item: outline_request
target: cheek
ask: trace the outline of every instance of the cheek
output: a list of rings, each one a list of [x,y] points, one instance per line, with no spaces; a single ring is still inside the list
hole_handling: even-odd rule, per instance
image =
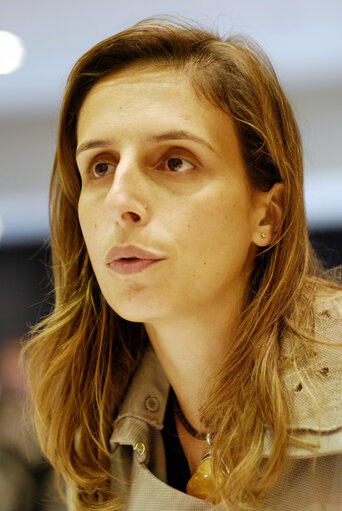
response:
[[[92,258],[94,252],[95,252],[98,245],[97,241],[98,233],[98,224],[95,216],[91,212],[91,208],[85,207],[83,202],[80,199],[78,207],[78,216],[81,229],[85,243],[87,247],[88,252],[91,258]]]
[[[84,229],[86,225],[87,221],[87,217],[86,213],[87,209],[85,206],[85,203],[83,199],[83,195],[81,191],[78,202],[78,217],[80,226],[83,233],[84,235]]]
[[[184,251],[195,261],[198,268],[205,267],[218,271],[230,263],[234,268],[244,264],[251,245],[252,235],[250,209],[249,204],[244,196],[240,194],[224,194],[220,193],[199,204],[192,210],[188,210],[187,215],[188,221],[184,217],[182,238]]]
[[[187,229],[205,243],[205,239],[209,236],[209,238],[221,237],[240,230],[244,228],[247,216],[241,206],[241,202],[235,197],[228,198],[226,194],[220,194],[199,203],[188,215],[189,221],[186,223]]]

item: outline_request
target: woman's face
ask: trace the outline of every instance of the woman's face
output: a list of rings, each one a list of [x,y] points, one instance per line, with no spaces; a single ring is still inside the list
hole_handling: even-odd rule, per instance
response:
[[[252,190],[248,183],[234,123],[223,111],[196,95],[185,73],[176,70],[137,65],[111,75],[96,84],[89,92],[80,111],[77,128],[77,162],[82,182],[78,213],[80,224],[93,268],[104,297],[112,308],[127,320],[145,322],[200,315],[211,310],[214,315],[241,301],[251,268],[257,241],[260,236],[260,210],[258,206],[262,192]]]

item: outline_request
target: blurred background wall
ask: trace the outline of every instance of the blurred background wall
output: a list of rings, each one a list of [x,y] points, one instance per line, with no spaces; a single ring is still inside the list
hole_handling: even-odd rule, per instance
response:
[[[146,17],[166,13],[190,17],[209,27],[216,27],[221,34],[244,33],[256,39],[272,60],[281,82],[291,101],[302,132],[305,158],[305,191],[307,215],[312,241],[329,267],[342,262],[342,33],[341,29],[342,7],[340,0],[289,0],[285,2],[270,0],[187,0],[128,0],[124,2],[113,0],[61,0],[54,2],[39,0],[0,0],[0,31],[8,31],[21,38],[24,50],[22,65],[14,72],[0,75],[0,229],[2,233],[0,244],[0,340],[24,334],[29,324],[48,311],[50,305],[40,302],[50,287],[45,267],[49,256],[44,244],[48,239],[48,184],[53,159],[58,111],[65,80],[75,60],[94,43]],[[5,46],[0,48],[0,60],[9,48]]]

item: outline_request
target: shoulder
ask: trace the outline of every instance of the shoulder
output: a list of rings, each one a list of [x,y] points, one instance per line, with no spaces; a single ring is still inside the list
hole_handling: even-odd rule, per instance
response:
[[[342,332],[342,291],[337,290],[333,293],[321,292],[316,298],[314,311],[315,315],[315,327],[317,335],[322,335],[326,341],[335,344],[341,342]]]
[[[313,336],[318,340],[312,342],[310,347],[311,355],[307,364],[303,365],[292,360],[283,372],[282,377],[290,412],[290,420],[289,427],[290,435],[303,443],[301,447],[298,442],[294,442],[291,452],[295,457],[311,457],[315,454],[322,455],[342,453],[342,292],[337,290],[333,293],[323,293],[318,296],[315,303]],[[291,339],[284,337],[284,350],[291,354]],[[267,430],[266,441],[271,441],[271,432]]]

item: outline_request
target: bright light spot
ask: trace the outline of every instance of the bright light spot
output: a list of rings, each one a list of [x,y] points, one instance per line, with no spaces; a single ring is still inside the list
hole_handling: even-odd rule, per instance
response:
[[[21,66],[23,61],[25,52],[23,44],[20,38],[12,33],[5,31],[0,31],[0,74],[7,74],[11,73],[17,69]]]

